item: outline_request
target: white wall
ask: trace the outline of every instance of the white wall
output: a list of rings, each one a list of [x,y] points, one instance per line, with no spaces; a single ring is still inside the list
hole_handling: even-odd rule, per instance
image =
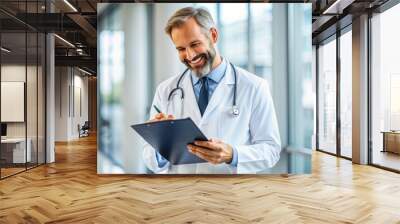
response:
[[[7,138],[24,138],[26,135],[32,145],[28,146],[31,148],[32,161],[36,163],[36,157],[39,158],[39,163],[44,163],[45,138],[44,140],[45,131],[44,128],[45,124],[44,107],[45,92],[44,87],[44,75],[42,71],[42,67],[38,67],[30,65],[26,66],[23,64],[3,64],[1,67],[1,82],[24,82],[26,86],[26,107],[24,102],[20,112],[24,114],[26,113],[26,119],[21,122],[6,122],[7,126]],[[13,108],[7,107],[1,107],[2,112],[17,113],[14,111],[6,111],[9,110],[13,110]],[[2,95],[2,98],[8,98],[7,95]],[[37,153],[40,155],[37,157]],[[4,94],[3,89],[2,92]]]
[[[1,68],[1,81],[12,81],[25,82],[26,69],[25,65],[2,65]],[[7,123],[7,136],[10,137],[25,137],[25,123],[23,122],[10,122],[12,123]],[[32,67],[28,67],[28,71],[29,71],[33,68]],[[1,110],[7,110],[7,108],[1,108]]]
[[[68,74],[68,67],[56,67],[55,70],[55,141],[66,141],[68,138],[68,132],[67,117],[69,116],[68,107],[68,98],[69,100],[68,92],[68,88],[69,82],[67,72]]]
[[[18,82],[26,82],[25,78],[27,70],[28,75],[35,74],[36,76],[36,67],[32,66],[19,65],[13,64],[15,65],[9,64],[11,65],[1,65],[1,81],[4,82],[10,81],[11,82],[17,81]],[[36,95],[36,88],[27,88],[27,97],[28,95],[27,102],[28,106],[32,106],[28,110],[27,119],[29,123],[28,126],[28,138],[32,127],[36,131],[36,125],[31,123],[33,120],[36,124],[36,113],[31,112],[36,110]],[[7,137],[25,137],[25,122],[7,122]],[[34,84],[30,82],[33,82],[28,76],[30,86],[32,84],[36,85],[36,80]],[[1,110],[6,110],[10,108],[1,108]],[[30,105],[32,101],[35,102],[34,105]],[[6,97],[5,95],[1,97]]]
[[[79,138],[78,125],[82,126],[88,119],[88,76],[82,76],[83,73],[78,73],[77,75],[77,71],[75,68],[74,73],[73,88],[71,88],[72,94],[75,94],[71,98],[73,102],[71,100],[71,111],[70,130],[69,134],[72,139]]]
[[[55,141],[67,141],[79,138],[78,128],[78,124],[83,125],[88,119],[88,78],[81,72],[75,68],[69,67],[56,67],[55,72]],[[82,112],[80,114],[80,104]]]

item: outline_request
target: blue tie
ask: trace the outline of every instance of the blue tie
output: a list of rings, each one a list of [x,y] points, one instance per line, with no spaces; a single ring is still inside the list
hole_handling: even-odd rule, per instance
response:
[[[205,111],[208,104],[208,78],[206,77],[204,77],[200,79],[202,86],[200,90],[199,98],[198,103],[201,115],[203,116],[204,111]]]

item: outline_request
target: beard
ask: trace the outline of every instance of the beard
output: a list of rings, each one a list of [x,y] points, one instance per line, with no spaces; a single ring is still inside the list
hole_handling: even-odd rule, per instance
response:
[[[209,49],[205,53],[201,53],[195,56],[191,61],[195,61],[200,58],[201,58],[205,61],[203,65],[200,67],[195,67],[197,68],[192,67],[187,59],[184,59],[183,62],[190,70],[194,72],[195,75],[199,78],[201,78],[205,76],[211,72],[213,63],[216,56],[216,51],[210,42]]]

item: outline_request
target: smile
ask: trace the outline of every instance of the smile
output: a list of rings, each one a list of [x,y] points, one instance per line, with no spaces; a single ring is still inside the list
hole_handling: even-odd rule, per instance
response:
[[[190,61],[190,64],[194,67],[198,67],[203,65],[204,63],[204,56],[198,56],[196,60]]]

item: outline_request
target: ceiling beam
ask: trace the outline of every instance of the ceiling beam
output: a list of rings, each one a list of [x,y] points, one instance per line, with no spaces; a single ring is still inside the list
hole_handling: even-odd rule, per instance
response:
[[[323,12],[323,14],[342,14],[345,8],[346,8],[354,2],[356,0],[336,0],[326,8]]]
[[[72,66],[87,67],[91,69],[92,71],[96,71],[97,69],[97,61],[96,57],[88,56],[55,56],[55,65],[58,66]]]
[[[67,14],[67,16],[83,29],[89,36],[91,38],[97,39],[96,38],[97,34],[97,30],[88,22],[86,18],[79,14]]]

